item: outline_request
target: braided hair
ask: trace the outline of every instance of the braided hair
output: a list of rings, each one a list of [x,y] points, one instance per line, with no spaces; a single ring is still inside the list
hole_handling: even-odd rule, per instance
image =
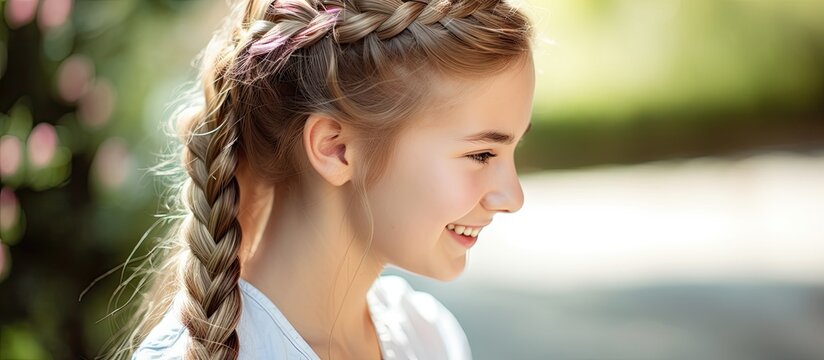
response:
[[[530,54],[532,31],[528,18],[518,9],[502,0],[240,0],[222,28],[212,39],[201,57],[199,101],[177,125],[186,180],[178,195],[186,211],[179,229],[169,241],[177,239],[179,246],[162,266],[177,266],[176,275],[155,279],[154,289],[183,288],[185,295],[180,316],[191,337],[185,357],[192,359],[237,359],[240,344],[236,330],[242,307],[238,283],[241,267],[239,252],[243,239],[239,218],[241,188],[235,175],[239,162],[251,163],[256,178],[280,189],[299,189],[307,163],[301,144],[302,127],[309,113],[323,113],[348,124],[361,136],[357,139],[370,151],[352,182],[364,205],[366,187],[381,176],[398,135],[416,113],[441,101],[432,91],[434,82],[444,79],[466,79],[495,74]],[[154,319],[168,307],[169,301],[155,301],[160,291],[151,291],[136,314],[144,319],[129,339],[132,347],[152,328]]]

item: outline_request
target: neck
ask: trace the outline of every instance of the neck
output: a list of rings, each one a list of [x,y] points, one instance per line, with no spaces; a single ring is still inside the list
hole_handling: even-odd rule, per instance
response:
[[[241,277],[262,291],[283,313],[300,334],[315,349],[326,349],[328,345],[340,348],[355,348],[375,343],[375,332],[368,310],[366,294],[383,269],[384,263],[365,246],[366,239],[357,239],[343,216],[345,209],[336,207],[331,204],[347,204],[338,191],[330,191],[322,196],[301,195],[300,199],[288,198],[276,199],[261,234],[250,238],[256,238],[254,249],[249,251],[242,266]]]

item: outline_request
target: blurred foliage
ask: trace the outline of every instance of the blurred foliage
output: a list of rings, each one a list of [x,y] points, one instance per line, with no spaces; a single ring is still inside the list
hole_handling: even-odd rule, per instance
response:
[[[519,163],[523,172],[552,168],[568,168],[609,163],[632,163],[669,158],[683,158],[734,153],[755,148],[782,146],[797,150],[824,146],[824,22],[819,20],[824,8],[823,1],[666,0],[656,1],[619,0],[547,1],[527,1],[538,31],[536,65],[538,74],[534,117],[538,122],[523,146]]]
[[[538,81],[537,110],[555,120],[580,119],[633,121],[644,114],[716,113],[721,112],[757,113],[774,108],[781,111],[806,109],[817,106],[824,95],[824,72],[821,65],[824,58],[824,24],[816,14],[824,13],[824,2],[800,0],[778,1],[701,0],[697,1],[663,0],[653,2],[632,0],[585,0],[581,1],[539,1],[533,3],[541,41],[545,43],[537,52],[539,71],[543,81]]]
[[[225,1],[121,0],[117,1],[7,0],[2,3],[3,25],[0,29],[0,180],[0,358],[71,358],[94,355],[119,324],[104,317],[127,299],[108,300],[128,268],[104,279],[77,301],[84,289],[99,276],[123,263],[136,243],[154,221],[160,191],[144,172],[166,149],[167,140],[162,134],[175,96],[194,73],[190,63],[226,13]],[[822,100],[824,88],[824,22],[819,21],[824,7],[821,1],[666,0],[652,1],[607,0],[565,1],[533,0],[524,5],[539,27],[536,54],[538,73],[534,129],[519,151],[519,168],[530,170],[722,153],[762,146],[823,145]]]
[[[144,110],[149,81],[165,74],[135,67],[139,61],[125,60],[131,50],[127,37],[137,37],[147,21],[180,11],[180,4],[159,2],[42,0],[2,2],[4,25],[0,31],[2,54],[0,89],[0,173],[2,181],[0,197],[0,318],[0,359],[70,358],[95,355],[118,324],[110,320],[103,320],[107,312],[120,304],[106,305],[119,279],[113,275],[79,300],[82,292],[94,279],[123,262],[141,234],[152,224],[157,203],[151,187],[142,177],[142,169],[155,162],[160,140],[139,121]]]

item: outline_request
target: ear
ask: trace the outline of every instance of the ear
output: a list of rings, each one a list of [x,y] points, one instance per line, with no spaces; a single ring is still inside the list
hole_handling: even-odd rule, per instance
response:
[[[348,128],[335,119],[319,114],[310,114],[304,126],[303,139],[304,149],[309,161],[314,169],[328,182],[335,186],[341,186],[351,179],[353,172],[351,163],[354,147],[348,137]]]

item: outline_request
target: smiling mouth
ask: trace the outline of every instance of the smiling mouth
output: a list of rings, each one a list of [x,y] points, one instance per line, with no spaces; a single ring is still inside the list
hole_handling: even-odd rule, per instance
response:
[[[477,237],[480,232],[483,228],[483,226],[477,227],[470,227],[463,225],[451,224],[446,225],[446,229],[459,235],[473,237]]]
[[[446,230],[450,235],[454,239],[460,244],[466,248],[470,248],[476,243],[477,239],[477,232],[473,232],[475,236],[459,234],[453,230],[446,228]]]

